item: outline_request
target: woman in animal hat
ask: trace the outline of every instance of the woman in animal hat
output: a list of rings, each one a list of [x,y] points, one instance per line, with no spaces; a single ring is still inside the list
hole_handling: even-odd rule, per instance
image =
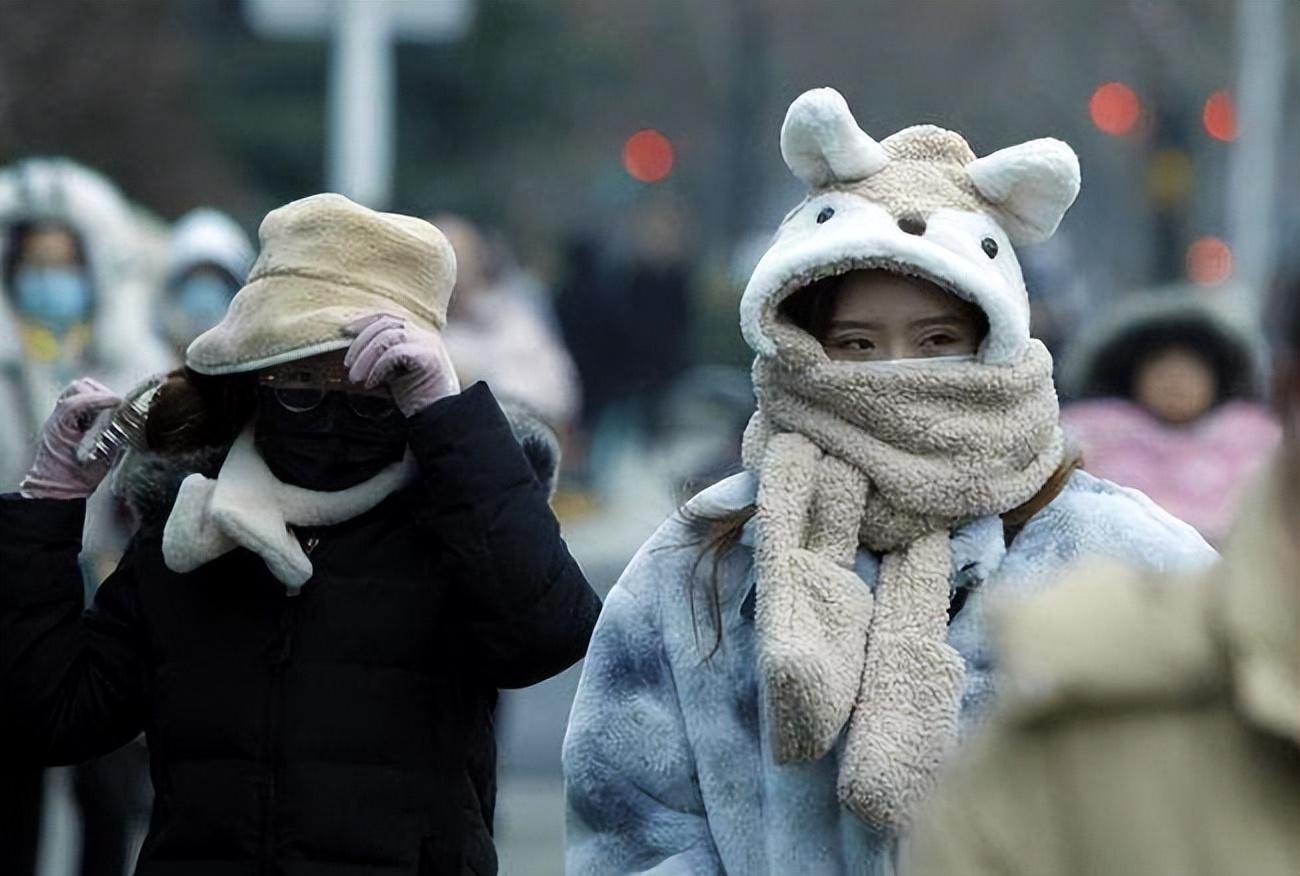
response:
[[[107,462],[84,462],[86,420],[119,400],[92,380],[73,383],[46,424],[40,452],[18,495],[0,497],[0,693],[7,729],[32,757],[48,763],[74,762],[111,749],[144,730],[148,738],[156,800],[138,875],[496,873],[491,834],[495,790],[493,712],[498,688],[530,685],[562,670],[582,656],[600,604],[566,549],[539,482],[486,385],[460,390],[439,335],[454,277],[452,250],[437,229],[420,219],[373,212],[336,195],[317,195],[272,211],[261,225],[261,254],[223,321],[188,347],[187,369],[172,376],[149,404],[143,443],[116,474],[141,514],[140,533],[83,618],[77,560],[85,498],[105,474]]]
[[[1067,145],[1040,139],[977,158],[958,134],[929,126],[908,128],[879,143],[860,130],[839,93],[823,88],[803,95],[789,109],[780,140],[786,163],[811,191],[786,218],[749,282],[741,304],[742,331],[756,354],[753,377],[759,407],[744,437],[745,471],[699,494],[650,538],[609,595],[585,664],[565,743],[569,871],[578,874],[628,873],[856,874],[893,872],[893,836],[904,829],[967,721],[982,710],[992,693],[984,627],[985,604],[999,596],[1049,587],[1067,564],[1088,553],[1105,553],[1148,566],[1196,566],[1215,556],[1196,532],[1137,494],[1079,472],[1060,431],[1050,355],[1029,333],[1027,298],[1013,246],[1048,238],[1079,189],[1078,161]]]

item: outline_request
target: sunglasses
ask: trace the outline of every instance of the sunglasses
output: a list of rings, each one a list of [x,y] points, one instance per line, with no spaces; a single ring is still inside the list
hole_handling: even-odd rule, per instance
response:
[[[385,419],[398,411],[387,388],[368,390],[350,381],[340,365],[340,369],[310,369],[302,368],[270,371],[259,376],[258,383],[271,389],[276,400],[286,410],[297,413],[307,412],[319,407],[329,393],[341,393],[351,411],[364,419],[377,420]]]

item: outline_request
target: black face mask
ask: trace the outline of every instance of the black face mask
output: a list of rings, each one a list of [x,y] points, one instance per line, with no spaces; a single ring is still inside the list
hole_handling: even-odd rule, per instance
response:
[[[293,410],[283,404],[273,388],[262,386],[258,390],[254,427],[255,446],[273,474],[283,482],[315,491],[337,491],[364,482],[404,456],[408,438],[406,419],[390,401],[391,411],[377,416],[386,405],[374,405],[374,398],[365,398],[367,417],[357,413],[345,392],[325,392],[319,403],[307,410]]]

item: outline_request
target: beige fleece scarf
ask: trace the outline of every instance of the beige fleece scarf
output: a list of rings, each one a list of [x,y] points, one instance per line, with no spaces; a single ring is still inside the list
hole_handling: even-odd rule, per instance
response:
[[[847,725],[838,783],[839,800],[864,821],[888,829],[903,828],[956,739],[965,664],[946,641],[950,569],[949,530],[963,520],[1005,512],[1030,499],[1048,479],[1064,455],[1049,352],[1033,340],[1015,364],[989,365],[966,359],[870,363],[831,363],[807,335],[778,345],[780,357],[755,360],[754,384],[759,406],[745,437],[745,464],[759,475],[756,557],[760,669],[778,762],[817,759],[832,749]],[[851,568],[859,543],[884,553],[875,598]]]
[[[315,491],[284,483],[275,477],[255,447],[252,425],[235,440],[215,480],[198,473],[185,477],[165,526],[162,543],[163,558],[168,568],[183,575],[241,546],[259,555],[290,596],[298,594],[314,573],[313,564],[295,534],[295,528],[332,526],[361,515],[415,480],[419,469],[411,452],[362,483],[334,492]]]

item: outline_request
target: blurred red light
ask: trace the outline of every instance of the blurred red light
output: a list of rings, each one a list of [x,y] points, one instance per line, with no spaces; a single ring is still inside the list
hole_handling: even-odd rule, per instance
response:
[[[1141,104],[1135,92],[1125,84],[1118,82],[1108,82],[1097,87],[1089,100],[1089,114],[1096,127],[1103,132],[1115,136],[1123,136],[1133,131],[1141,115]]]
[[[1236,139],[1238,133],[1235,106],[1230,93],[1226,90],[1219,90],[1212,93],[1206,101],[1203,110],[1202,119],[1205,130],[1212,137],[1218,140],[1228,142]]]
[[[1210,286],[1219,284],[1230,278],[1232,271],[1232,250],[1222,239],[1214,237],[1202,237],[1191,244],[1186,253],[1186,268],[1189,279],[1200,285]]]
[[[633,134],[624,144],[622,152],[622,162],[627,173],[639,181],[649,183],[661,181],[669,175],[674,163],[674,150],[669,140],[661,133],[652,129],[644,129]]]

